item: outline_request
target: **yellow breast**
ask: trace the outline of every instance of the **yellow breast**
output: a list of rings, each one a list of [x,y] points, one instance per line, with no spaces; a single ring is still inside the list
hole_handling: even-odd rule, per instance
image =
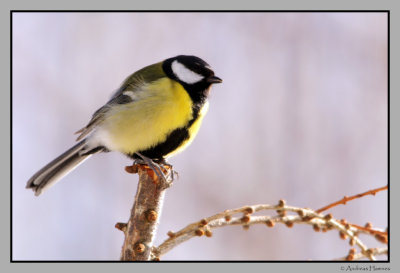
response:
[[[172,156],[182,151],[191,144],[198,132],[203,119],[208,110],[208,107],[209,105],[207,101],[202,108],[195,122],[193,122],[193,123],[189,129],[189,139],[188,139],[181,144],[178,149],[177,149],[165,156],[165,158],[171,157]]]
[[[111,150],[119,151],[123,153],[132,153],[149,148],[166,140],[167,135],[175,129],[185,126],[192,117],[192,101],[188,94],[180,84],[167,78],[163,78],[147,85],[139,91],[135,91],[135,100],[131,103],[119,105],[114,107],[109,112],[101,127],[103,136],[104,145]],[[199,128],[193,128],[195,132]]]

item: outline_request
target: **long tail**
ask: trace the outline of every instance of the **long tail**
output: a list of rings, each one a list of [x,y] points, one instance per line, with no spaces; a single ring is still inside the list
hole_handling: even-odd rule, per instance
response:
[[[101,151],[101,149],[96,150],[91,153],[85,153],[85,139],[71,148],[49,163],[32,176],[32,178],[27,182],[26,188],[30,188],[34,191],[36,196],[40,195],[43,192],[49,188],[75,168],[81,163],[87,159],[92,155],[97,152]]]

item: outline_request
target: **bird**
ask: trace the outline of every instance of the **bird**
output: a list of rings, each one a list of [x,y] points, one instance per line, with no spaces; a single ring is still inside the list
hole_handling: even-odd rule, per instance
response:
[[[166,163],[168,158],[182,151],[191,144],[199,129],[208,108],[208,99],[212,84],[222,83],[222,79],[216,76],[210,65],[200,58],[192,55],[179,55],[145,67],[127,77],[105,105],[95,111],[89,123],[77,132],[78,136],[76,144],[39,170],[28,180],[26,188],[33,190],[37,197],[90,157],[98,153],[114,151],[119,152],[134,160],[143,160],[147,163],[161,164]]]

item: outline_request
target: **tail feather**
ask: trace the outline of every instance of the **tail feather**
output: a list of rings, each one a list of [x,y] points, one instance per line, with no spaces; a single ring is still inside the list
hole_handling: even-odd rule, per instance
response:
[[[53,185],[62,178],[84,161],[90,157],[94,153],[84,153],[85,145],[85,139],[71,148],[49,163],[41,169],[35,174],[32,177],[27,183],[26,188],[30,188],[34,191],[36,196],[40,195],[43,192]]]

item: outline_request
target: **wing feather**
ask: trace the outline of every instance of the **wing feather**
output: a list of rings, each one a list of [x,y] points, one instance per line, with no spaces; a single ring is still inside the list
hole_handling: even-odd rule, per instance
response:
[[[126,78],[120,88],[114,93],[109,101],[105,105],[100,108],[93,114],[92,118],[88,124],[84,127],[76,132],[75,134],[80,134],[77,139],[77,141],[81,140],[88,135],[99,125],[104,121],[106,117],[108,112],[114,105],[121,104],[125,104],[132,103],[135,99],[135,93],[141,91],[145,88],[146,84],[153,81],[158,79],[163,76],[162,67],[161,63],[160,63],[143,68]]]

